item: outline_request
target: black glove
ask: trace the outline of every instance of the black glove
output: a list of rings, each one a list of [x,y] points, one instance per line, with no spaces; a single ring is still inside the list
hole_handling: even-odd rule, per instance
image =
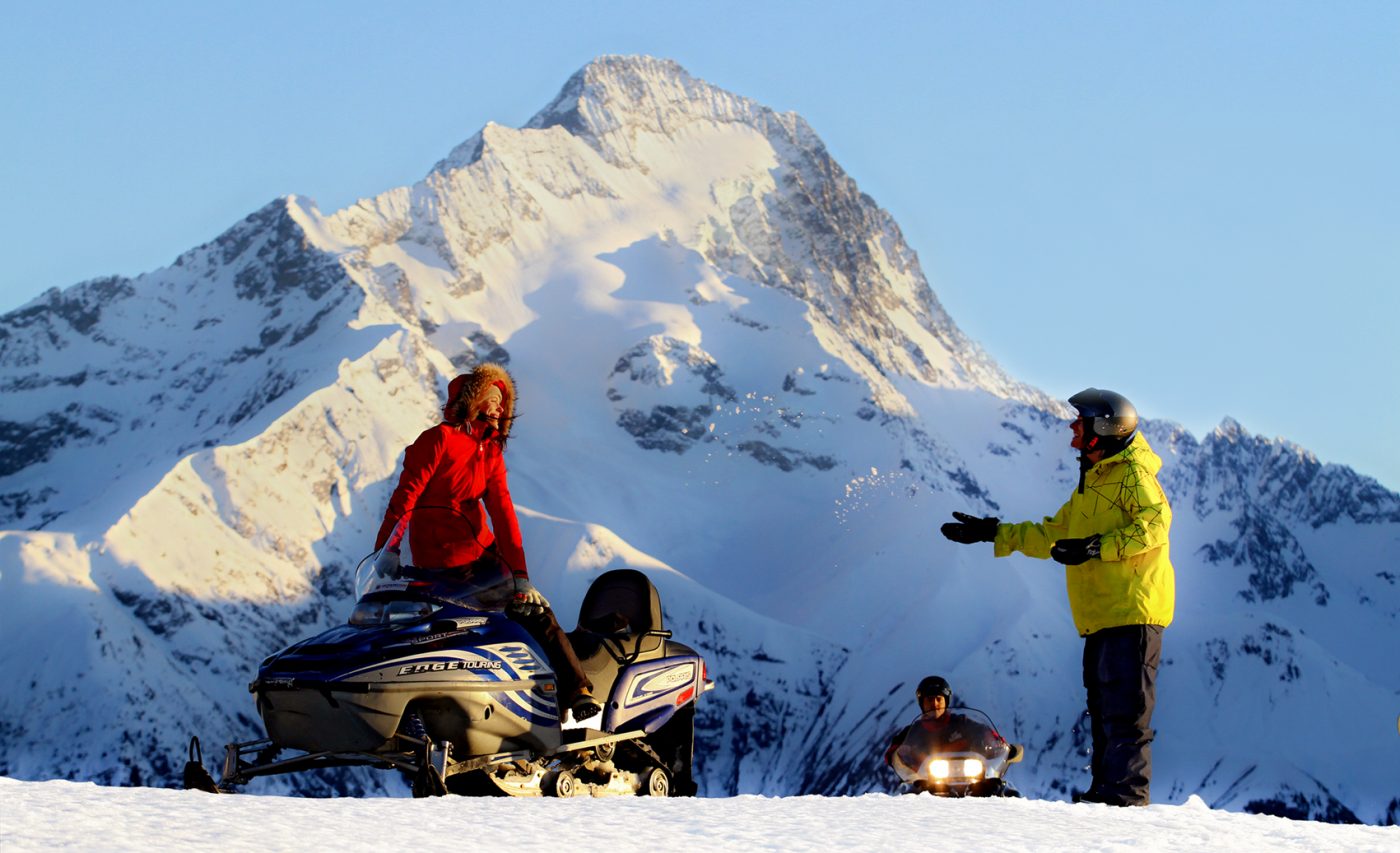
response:
[[[963,544],[969,544],[994,541],[1000,521],[995,517],[985,517],[981,518],[958,512],[952,512],[957,521],[943,524],[940,529],[943,535],[950,540]]]
[[[1051,548],[1050,555],[1054,560],[1065,565],[1079,565],[1092,558],[1100,557],[1100,535],[1094,535],[1086,538],[1058,540]]]

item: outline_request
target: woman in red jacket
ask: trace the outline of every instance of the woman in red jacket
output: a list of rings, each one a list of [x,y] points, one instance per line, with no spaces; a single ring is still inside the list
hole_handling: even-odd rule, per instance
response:
[[[513,379],[501,365],[485,363],[451,381],[441,423],[423,432],[405,451],[402,476],[391,498],[376,541],[376,550],[388,543],[400,519],[409,518],[408,539],[417,566],[463,575],[481,571],[500,572],[502,564],[513,576],[516,584],[515,602],[509,613],[542,644],[561,682],[561,692],[576,721],[593,716],[601,710],[569,640],[545,598],[529,581],[521,535],[509,491],[503,453],[514,416],[516,393]]]

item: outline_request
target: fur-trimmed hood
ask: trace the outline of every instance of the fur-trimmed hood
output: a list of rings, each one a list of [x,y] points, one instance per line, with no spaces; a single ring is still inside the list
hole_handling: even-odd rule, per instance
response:
[[[454,426],[472,425],[481,411],[485,392],[493,385],[500,387],[503,393],[503,412],[498,433],[502,440],[508,437],[514,418],[517,396],[515,383],[507,370],[501,365],[494,363],[482,363],[468,373],[457,376],[449,383],[447,401],[443,409],[443,417],[445,422]]]

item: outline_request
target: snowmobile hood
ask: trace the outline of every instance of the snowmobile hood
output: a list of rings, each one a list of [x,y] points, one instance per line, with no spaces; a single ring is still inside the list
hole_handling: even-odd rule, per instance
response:
[[[274,683],[290,679],[332,682],[347,679],[383,680],[409,674],[392,670],[392,663],[402,660],[428,665],[440,660],[448,664],[436,669],[463,680],[476,681],[487,671],[504,669],[497,649],[523,643],[527,636],[523,629],[503,613],[474,611],[454,605],[434,606],[426,616],[406,624],[382,623],[338,626],[297,643],[266,659],[260,666],[257,683]],[[369,600],[363,600],[357,605],[356,614],[408,599]],[[449,664],[454,660],[467,663]],[[475,664],[478,659],[488,663]]]

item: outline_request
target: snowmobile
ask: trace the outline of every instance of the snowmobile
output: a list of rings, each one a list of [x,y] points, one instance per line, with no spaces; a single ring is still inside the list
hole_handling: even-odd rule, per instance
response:
[[[953,717],[948,724],[932,730],[919,726],[922,716],[910,724],[902,745],[891,755],[890,764],[911,793],[927,792],[941,797],[960,797],[1021,796],[1005,778],[1010,765],[1021,761],[1024,756],[1023,746],[1005,741],[985,713],[966,707],[947,712]]]
[[[367,557],[357,570],[358,601],[347,623],[297,643],[263,661],[250,687],[268,736],[261,740],[227,744],[219,782],[204,768],[198,738],[191,740],[184,787],[228,793],[254,778],[327,767],[363,765],[405,773],[415,797],[447,794],[533,796],[694,795],[692,761],[697,697],[713,688],[702,657],[663,628],[659,594],[644,573],[629,569],[610,570],[595,579],[585,595],[577,627],[569,636],[604,707],[597,730],[573,724],[557,695],[555,675],[542,648],[506,611],[515,591],[509,572],[474,573],[470,581],[445,580],[440,573],[396,564],[383,549]]]

